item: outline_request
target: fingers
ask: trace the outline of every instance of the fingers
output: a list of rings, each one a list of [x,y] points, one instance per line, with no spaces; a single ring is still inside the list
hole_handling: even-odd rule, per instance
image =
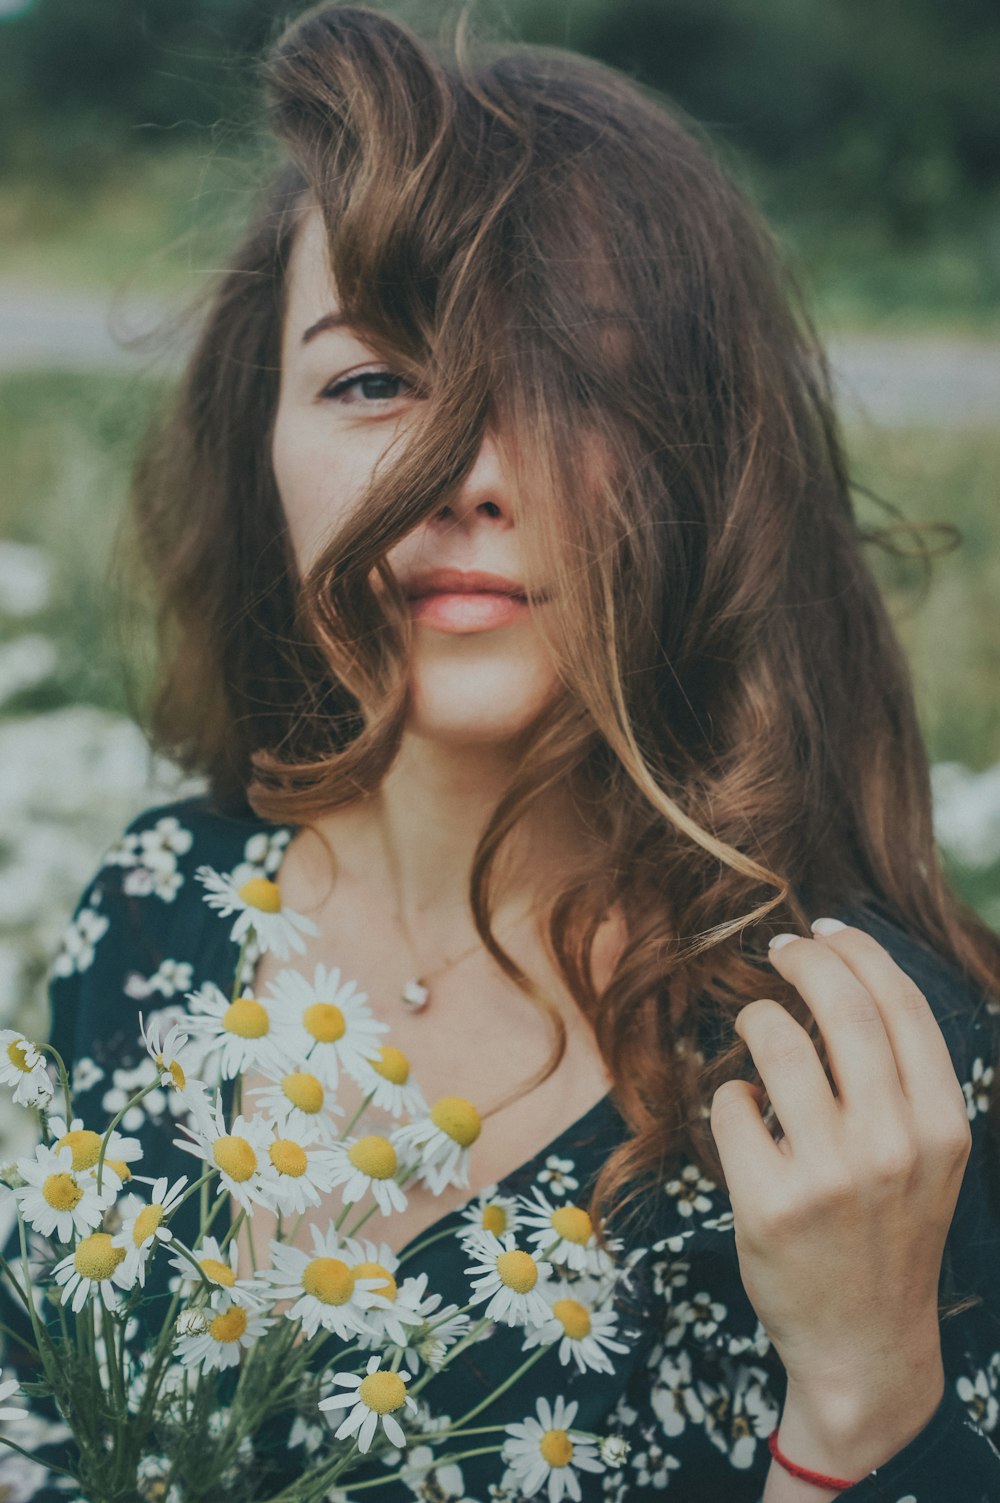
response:
[[[716,1144],[730,1197],[740,1191],[752,1197],[754,1186],[760,1178],[770,1176],[781,1153],[764,1123],[759,1107],[761,1095],[760,1088],[749,1082],[735,1078],[725,1082],[715,1091],[711,1105],[710,1126]]]
[[[815,1047],[807,1032],[782,1006],[772,999],[760,999],[743,1008],[736,1018],[734,1026],[748,1047],[784,1134],[793,1151],[829,1141],[835,1125],[837,1105]]]

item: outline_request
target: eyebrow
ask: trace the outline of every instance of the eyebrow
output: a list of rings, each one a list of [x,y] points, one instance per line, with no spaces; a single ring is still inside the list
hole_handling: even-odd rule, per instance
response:
[[[321,332],[342,327],[351,327],[345,315],[340,311],[328,313],[309,326],[302,335],[301,344],[305,344]]]

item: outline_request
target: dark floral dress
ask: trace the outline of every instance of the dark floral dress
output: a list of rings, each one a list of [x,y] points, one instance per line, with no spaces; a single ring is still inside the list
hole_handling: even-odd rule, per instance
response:
[[[728,1195],[688,1162],[664,1183],[647,1209],[646,1232],[624,1255],[632,1265],[618,1332],[628,1344],[609,1374],[561,1363],[554,1346],[478,1419],[502,1425],[534,1416],[539,1397],[577,1402],[575,1429],[622,1437],[630,1448],[622,1461],[577,1476],[585,1503],[668,1498],[680,1503],[758,1503],[771,1462],[766,1439],[781,1417],[785,1372],[746,1296],[739,1273]],[[151,809],[134,821],[110,850],[84,893],[54,962],[51,983],[52,1039],[72,1067],[75,1110],[87,1125],[101,1127],[152,1074],[138,1036],[138,1013],[185,1011],[185,993],[209,980],[228,992],[237,960],[228,925],[208,908],[194,870],[205,863],[223,873],[249,862],[261,875],[275,876],[293,829],[221,814],[204,796]],[[966,1096],[974,1143],[945,1253],[941,1295],[976,1297],[974,1305],[941,1323],[947,1387],[938,1411],[905,1449],[841,1495],[861,1503],[979,1503],[1000,1499],[1000,1455],[989,1437],[997,1430],[1000,1381],[1000,1197],[986,1111],[1000,1004],[974,992],[951,965],[914,944],[868,909],[846,918],[871,932],[925,992],[941,1025]],[[626,1130],[608,1096],[492,1190],[502,1198],[539,1190],[552,1202],[583,1200],[603,1160]],[[524,1495],[497,1453],[450,1461],[447,1451],[430,1471],[415,1468],[433,1454],[425,1448],[413,1461],[413,1476],[356,1494],[401,1503],[414,1498],[499,1503]],[[524,1331],[498,1326],[490,1339],[472,1346],[423,1390],[430,1410],[437,1418],[461,1416],[523,1362]],[[141,1139],[146,1161],[172,1177],[191,1172],[192,1160],[173,1146],[175,1098],[158,1089],[125,1116],[120,1130]],[[430,1288],[461,1306],[468,1298],[467,1258],[457,1237],[441,1236],[408,1259],[409,1274],[427,1273]],[[280,1436],[280,1464],[287,1482],[308,1462],[322,1416],[303,1415]],[[17,1482],[19,1459],[0,1460],[0,1496],[46,1499],[76,1497],[51,1481]],[[36,1423],[39,1458],[58,1452],[58,1429],[40,1413]],[[393,1451],[366,1465],[364,1478],[399,1470],[407,1459]],[[441,1217],[432,1232],[461,1227],[480,1199],[472,1196],[468,1206]]]

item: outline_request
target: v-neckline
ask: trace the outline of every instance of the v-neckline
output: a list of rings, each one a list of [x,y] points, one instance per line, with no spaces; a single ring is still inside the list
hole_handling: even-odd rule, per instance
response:
[[[399,1262],[423,1241],[443,1234],[447,1223],[454,1220],[456,1225],[487,1189],[495,1189],[497,1194],[510,1193],[510,1186],[527,1177],[530,1170],[541,1160],[554,1154],[563,1142],[577,1135],[592,1118],[610,1110],[620,1122],[620,1115],[614,1105],[611,1091],[607,1091],[588,1107],[582,1114],[499,1179],[469,1194],[465,1201],[445,1212],[412,1236],[393,1255]],[[288,839],[283,848],[278,865],[268,878],[280,887],[281,870],[288,850],[296,833],[306,827],[290,823],[275,824],[254,815],[253,823],[270,836],[287,832]],[[229,939],[225,949],[238,955],[240,944]],[[231,1108],[234,1081],[227,1081],[229,1100],[226,1104],[227,1111]],[[227,1207],[227,1222],[230,1218],[230,1208]]]

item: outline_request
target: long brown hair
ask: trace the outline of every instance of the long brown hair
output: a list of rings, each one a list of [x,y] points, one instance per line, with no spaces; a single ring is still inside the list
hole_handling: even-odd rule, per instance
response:
[[[804,1002],[764,961],[769,934],[865,904],[990,992],[1000,971],[1000,939],[945,887],[934,842],[928,769],[906,662],[861,546],[881,538],[858,527],[827,362],[800,288],[773,238],[694,124],[610,68],[560,49],[472,43],[463,17],[448,50],[371,8],[324,3],[292,23],[263,64],[270,120],[283,156],[230,266],[221,277],[185,378],[140,458],[134,494],[138,534],[160,610],[163,652],[151,718],[154,740],[192,770],[206,772],[219,803],[299,825],[378,787],[398,748],[407,715],[407,619],[383,554],[462,484],[489,424],[507,440],[525,547],[561,602],[544,628],[565,689],[529,729],[518,771],[481,836],[469,897],[481,937],[505,972],[552,1016],[553,1053],[528,1090],[559,1064],[566,1036],[554,1005],[491,936],[492,874],[502,844],[545,790],[564,786],[596,839],[594,860],[574,872],[552,904],[549,937],[569,988],[592,1023],[631,1136],[606,1162],[595,1190],[595,1213],[660,1177],[685,1149],[718,1181],[722,1174],[707,1119],[713,1089],[733,1073],[757,1078],[731,1020],[747,1000],[775,996],[820,1040]],[[427,394],[426,410],[309,571],[296,578],[270,461],[287,264],[305,205],[320,206],[341,307],[372,348]],[[629,935],[610,982],[598,996],[587,964],[596,930],[617,903]]]

